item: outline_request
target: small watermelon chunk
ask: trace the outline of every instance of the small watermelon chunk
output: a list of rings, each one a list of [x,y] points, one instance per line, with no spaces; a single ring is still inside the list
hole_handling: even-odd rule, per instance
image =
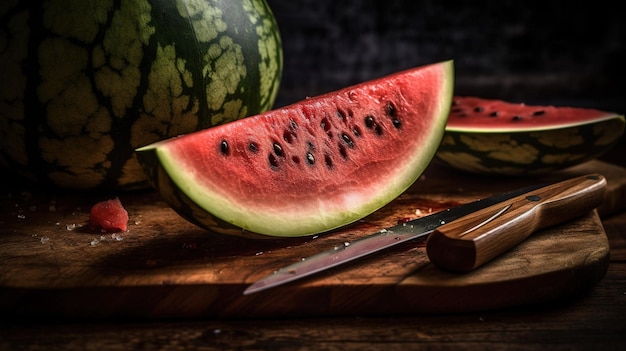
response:
[[[255,237],[258,233],[267,236],[293,237],[322,233],[354,222],[377,210],[397,197],[419,178],[432,159],[442,138],[448,116],[453,90],[453,62],[447,61],[411,69],[312,98],[278,109],[230,123],[159,142],[137,149],[137,156],[151,182],[174,210],[190,221],[215,232]]]
[[[617,143],[624,132],[625,117],[616,113],[587,108],[560,106],[540,106],[474,97],[454,97],[443,140],[435,158],[438,163],[472,173],[511,176],[544,174],[576,165],[597,158],[612,148]]]
[[[107,232],[115,232],[126,231],[129,218],[128,212],[123,206],[120,200],[116,196],[116,198],[103,201],[97,203],[91,208],[88,222],[90,227],[96,229],[100,229]]]

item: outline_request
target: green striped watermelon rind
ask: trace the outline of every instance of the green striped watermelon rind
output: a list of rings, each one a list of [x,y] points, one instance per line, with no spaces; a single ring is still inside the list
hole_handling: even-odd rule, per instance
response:
[[[160,165],[156,153],[143,153],[141,162],[148,179],[150,179],[152,186],[159,191],[161,198],[184,219],[197,226],[213,233],[244,237],[254,239],[265,239],[273,237],[258,234],[244,230],[225,221],[207,212],[186,195],[185,191],[178,186]]]
[[[576,122],[555,126],[546,127],[489,129],[483,128],[447,127],[441,144],[435,156],[435,162],[448,167],[471,173],[491,175],[510,176],[537,175],[549,173],[577,165],[598,158],[616,145],[624,132],[625,124],[625,116],[610,114],[605,117],[590,121]]]
[[[97,3],[84,1],[66,2],[60,1],[10,2],[0,8],[0,14],[6,20],[0,38],[5,47],[0,53],[0,72],[5,78],[0,98],[0,166],[25,178],[45,186],[82,190],[122,190],[149,187],[144,174],[134,155],[135,148],[163,139],[224,123],[268,110],[275,102],[282,73],[282,44],[276,21],[265,0],[211,0],[195,4],[187,0],[170,1],[139,0],[131,2]]]

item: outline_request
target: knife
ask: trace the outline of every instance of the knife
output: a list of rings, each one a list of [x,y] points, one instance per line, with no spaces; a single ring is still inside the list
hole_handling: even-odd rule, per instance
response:
[[[438,267],[451,271],[466,272],[477,268],[520,243],[536,231],[582,216],[597,207],[604,198],[606,180],[601,174],[590,174],[547,185],[535,185],[507,192],[444,210],[382,230],[376,233],[351,242],[345,242],[325,251],[280,269],[249,286],[242,294],[247,295],[300,279],[325,270],[402,243],[422,237],[427,236],[426,249],[429,260]]]

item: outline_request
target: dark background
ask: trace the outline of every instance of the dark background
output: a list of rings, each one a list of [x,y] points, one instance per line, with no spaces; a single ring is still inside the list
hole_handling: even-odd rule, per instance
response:
[[[552,101],[578,105],[590,105],[624,111],[625,107],[626,55],[624,44],[626,37],[625,12],[618,8],[619,3],[598,1],[438,1],[400,0],[331,1],[317,0],[268,0],[280,27],[284,48],[284,75],[278,104],[284,104],[407,68],[449,59],[455,59],[456,75],[456,93],[524,101]]]
[[[280,27],[284,53],[284,71],[276,107],[407,68],[450,59],[455,60],[455,94],[479,96],[533,104],[553,104],[597,108],[625,114],[626,110],[626,51],[624,45],[626,38],[626,19],[618,1],[475,1],[365,0],[359,1],[337,0],[268,0]],[[618,148],[625,150],[623,141]]]

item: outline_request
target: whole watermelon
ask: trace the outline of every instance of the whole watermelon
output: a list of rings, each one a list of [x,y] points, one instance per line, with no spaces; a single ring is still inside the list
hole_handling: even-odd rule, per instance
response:
[[[275,100],[282,72],[282,45],[276,21],[265,0],[57,0],[27,1],[3,0],[0,5],[0,166],[37,183],[68,189],[100,190],[118,190],[148,187],[147,180],[134,155],[135,148],[163,139],[224,123],[270,109]]]

